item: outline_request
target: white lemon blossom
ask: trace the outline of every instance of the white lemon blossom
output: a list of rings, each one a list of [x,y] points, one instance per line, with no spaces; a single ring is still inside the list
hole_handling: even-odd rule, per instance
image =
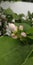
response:
[[[9,22],[9,27],[12,32],[17,32],[17,26],[14,25],[16,24],[10,23]]]
[[[11,34],[11,32],[7,24],[6,29],[6,35],[10,36]]]
[[[21,36],[26,37],[26,33],[25,32],[21,32]]]
[[[5,15],[1,15],[2,18],[6,18],[6,16]]]
[[[33,22],[33,17],[32,20]]]
[[[12,22],[15,22],[15,19],[13,19]]]
[[[13,32],[11,35],[11,36],[13,39],[17,39],[18,38],[17,35],[16,36]]]
[[[22,17],[22,19],[26,20],[26,17]]]
[[[23,30],[23,26],[21,24],[19,27],[19,30]]]

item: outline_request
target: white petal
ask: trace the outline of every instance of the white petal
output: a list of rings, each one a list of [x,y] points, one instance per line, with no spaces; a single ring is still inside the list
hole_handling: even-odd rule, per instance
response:
[[[15,19],[13,19],[12,22],[15,22]]]

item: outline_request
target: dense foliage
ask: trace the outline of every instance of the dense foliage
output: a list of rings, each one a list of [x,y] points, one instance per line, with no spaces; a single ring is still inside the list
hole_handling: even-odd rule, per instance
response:
[[[0,11],[0,23],[2,24],[0,25],[0,31],[1,31],[1,34],[0,35],[3,35],[7,33],[7,35],[11,36],[12,38],[17,38],[17,39],[20,39],[20,40],[25,42],[28,41],[28,39],[31,39],[33,41],[33,13],[32,14],[28,11],[28,15],[25,16],[24,14],[19,14],[18,16],[16,13],[14,13],[12,10],[8,8],[8,9],[4,10],[1,8],[1,11]],[[11,28],[11,30],[9,30]],[[12,28],[12,27],[14,27]],[[12,30],[12,29],[14,29]],[[7,26],[8,26],[8,27]],[[14,31],[13,31],[14,30]],[[16,35],[16,36],[15,36]]]
[[[1,35],[0,40],[0,65],[33,65],[33,13],[30,13],[28,10],[28,14],[25,16],[23,13],[18,15],[18,14],[15,13],[10,9],[9,8],[5,10],[1,8],[0,9],[0,37]]]
[[[20,1],[29,2],[33,2],[33,0],[0,0],[0,2],[3,1]]]

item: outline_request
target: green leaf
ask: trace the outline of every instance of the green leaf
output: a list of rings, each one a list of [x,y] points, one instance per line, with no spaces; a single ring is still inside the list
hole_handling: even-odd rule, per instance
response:
[[[27,36],[31,39],[33,39],[33,36]]]
[[[32,27],[29,29],[28,30],[26,33],[28,34],[32,34],[33,32],[33,27]]]
[[[15,13],[14,12],[13,17],[14,19],[18,19],[19,18],[17,14]]]
[[[26,23],[22,23],[26,32],[28,30],[32,27],[30,25]]]
[[[32,52],[28,59],[24,65],[33,65],[33,54]]]
[[[21,41],[20,43],[20,41],[16,39],[17,40],[10,38],[12,37],[5,36],[4,37],[0,37],[0,65],[19,65],[23,64],[25,60],[29,54],[31,52],[32,48],[31,46],[27,44],[28,45],[23,45]]]
[[[13,14],[13,12],[9,7],[7,10],[6,8],[3,12],[4,14],[9,15]]]
[[[19,24],[15,23],[17,26],[22,25],[24,26],[24,31],[27,32],[30,28],[31,30],[31,26],[29,24],[22,22],[24,23],[17,23]]]

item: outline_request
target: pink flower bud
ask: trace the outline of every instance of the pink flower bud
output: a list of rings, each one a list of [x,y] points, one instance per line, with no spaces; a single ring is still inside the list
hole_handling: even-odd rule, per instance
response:
[[[26,33],[24,31],[23,33],[22,31],[21,36],[26,37]]]
[[[17,26],[16,26],[12,23],[10,24],[9,22],[9,27],[12,32],[17,32]]]

